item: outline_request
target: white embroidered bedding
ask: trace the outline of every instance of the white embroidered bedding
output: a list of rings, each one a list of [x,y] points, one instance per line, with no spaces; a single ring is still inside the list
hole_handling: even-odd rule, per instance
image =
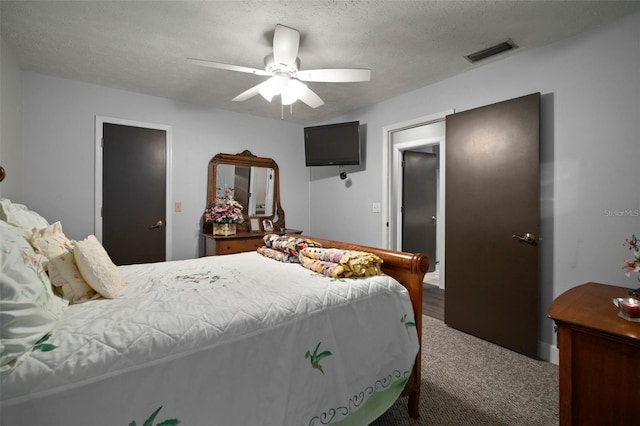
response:
[[[152,423],[192,425],[319,425],[343,421],[347,424],[367,424],[381,414],[398,397],[411,372],[419,346],[413,310],[407,290],[394,279],[386,275],[352,279],[335,279],[314,273],[296,264],[281,263],[252,252],[180,261],[119,267],[127,283],[117,298],[93,300],[67,307],[61,320],[46,339],[47,350],[34,350],[11,372],[1,377],[1,423],[6,426],[55,424],[125,426]]]

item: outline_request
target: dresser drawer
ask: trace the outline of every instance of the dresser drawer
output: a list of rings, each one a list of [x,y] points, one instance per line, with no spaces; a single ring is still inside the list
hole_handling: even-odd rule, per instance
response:
[[[263,241],[261,237],[257,237],[255,238],[243,238],[239,239],[217,240],[216,249],[216,254],[220,255],[225,254],[230,254],[243,252],[254,251],[259,247],[263,245]]]
[[[205,236],[205,256],[220,255],[254,251],[263,245],[263,235],[259,234],[254,236],[236,237],[213,238],[210,236]]]

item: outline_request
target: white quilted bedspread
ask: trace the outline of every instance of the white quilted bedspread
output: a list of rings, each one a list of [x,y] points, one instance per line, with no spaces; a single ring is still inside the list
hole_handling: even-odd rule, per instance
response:
[[[35,351],[10,374],[2,378],[2,424],[129,425],[133,420],[142,425],[154,411],[162,407],[155,420],[175,419],[184,425],[269,425],[326,424],[349,416],[372,394],[409,375],[418,347],[411,306],[406,290],[389,276],[360,279],[336,280],[318,275],[295,264],[283,264],[251,252],[234,255],[121,267],[128,284],[118,299],[101,299],[69,307],[64,318],[47,342],[57,347],[49,352]]]

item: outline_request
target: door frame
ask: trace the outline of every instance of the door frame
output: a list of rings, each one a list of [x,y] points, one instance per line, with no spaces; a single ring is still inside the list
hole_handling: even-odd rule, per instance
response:
[[[172,260],[172,184],[172,127],[167,125],[124,119],[95,115],[95,164],[94,191],[95,195],[94,202],[94,233],[97,239],[102,242],[102,217],[101,213],[103,189],[103,167],[102,163],[103,159],[102,150],[103,124],[112,124],[151,129],[165,131],[166,137],[165,141],[166,145],[166,170],[165,193],[166,197],[165,214],[165,257],[166,261]]]
[[[423,146],[439,144],[440,148],[439,160],[440,176],[438,206],[438,231],[444,232],[445,217],[444,212],[444,199],[446,142],[444,137],[440,138],[432,138],[403,142],[393,142],[393,134],[400,131],[444,121],[447,115],[452,114],[456,111],[452,109],[383,127],[382,177],[383,181],[382,208],[382,248],[397,250],[402,246],[402,218],[401,214],[402,174],[402,151]],[[440,253],[440,288],[444,288],[445,284],[444,273],[445,263],[443,242]]]

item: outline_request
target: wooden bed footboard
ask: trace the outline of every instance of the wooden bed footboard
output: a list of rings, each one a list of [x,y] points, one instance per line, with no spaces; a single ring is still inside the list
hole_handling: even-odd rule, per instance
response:
[[[408,290],[414,311],[416,325],[420,346],[422,339],[422,314],[423,280],[429,266],[429,259],[423,253],[407,253],[337,241],[304,236],[319,243],[328,248],[336,248],[369,252],[378,256],[383,260],[382,269],[384,273],[396,279]],[[412,418],[419,418],[419,404],[421,377],[421,348],[417,354],[415,363],[411,375],[402,395],[409,397],[408,406],[409,413]]]

